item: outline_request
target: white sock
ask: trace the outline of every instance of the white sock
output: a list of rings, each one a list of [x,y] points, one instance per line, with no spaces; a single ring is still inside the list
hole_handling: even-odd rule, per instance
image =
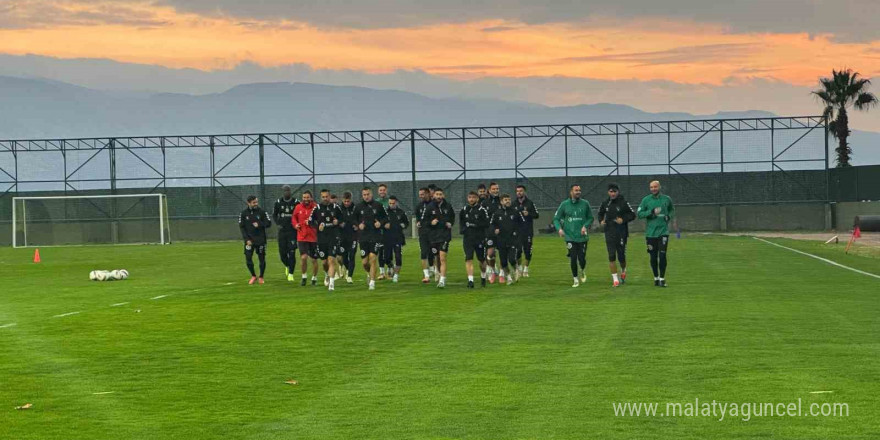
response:
[[[474,276],[470,275],[468,277],[468,281],[471,282],[475,281],[474,280]]]
[[[386,273],[386,269],[384,267],[380,267],[379,271],[380,275],[384,275]]]
[[[335,279],[331,277],[329,283],[329,287],[331,287],[331,288],[335,286],[334,280]]]
[[[578,282],[578,280],[579,282],[578,277],[573,277],[574,282]]]
[[[423,269],[423,273],[425,278],[429,278],[430,277],[430,273],[429,269]]]
[[[446,277],[441,275],[439,283],[440,281],[440,283],[444,283],[444,285],[446,281]]]
[[[312,276],[312,278],[311,279],[316,281],[317,279],[317,277],[316,276]]]
[[[505,272],[504,269],[501,269],[499,275],[500,277],[504,277],[505,276]]]
[[[656,281],[658,281],[661,279],[658,277],[654,277],[655,282]]]
[[[613,273],[612,276],[614,282],[619,282],[618,275],[617,273]]]
[[[529,267],[528,266],[524,266],[523,271],[524,273],[528,273],[529,269]]]
[[[430,268],[430,272],[433,273],[437,272],[436,271],[436,267],[435,266],[431,266]]]
[[[487,275],[488,274],[484,271],[482,272],[481,273],[481,277],[482,279],[486,279]]]
[[[302,279],[306,279],[309,277],[305,274],[302,274]]]
[[[665,281],[665,278],[661,277],[658,279],[661,281]]]

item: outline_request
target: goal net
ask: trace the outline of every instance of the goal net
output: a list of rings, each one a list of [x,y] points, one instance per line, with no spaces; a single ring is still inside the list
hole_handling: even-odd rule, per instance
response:
[[[170,244],[170,234],[166,196],[162,194],[126,194],[119,195],[14,197],[12,211],[12,242],[14,247],[109,244]]]

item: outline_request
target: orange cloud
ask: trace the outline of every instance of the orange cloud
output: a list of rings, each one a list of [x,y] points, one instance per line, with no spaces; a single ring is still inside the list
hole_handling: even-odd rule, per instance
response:
[[[316,68],[363,70],[369,72],[385,72],[401,69],[418,69],[452,78],[472,78],[486,75],[516,77],[557,75],[606,79],[670,80],[675,82],[721,84],[733,78],[773,78],[799,85],[813,85],[818,76],[827,75],[832,67],[850,66],[864,72],[880,72],[880,42],[849,44],[834,42],[830,35],[784,34],[731,34],[722,26],[679,21],[637,20],[622,23],[613,19],[595,19],[581,24],[549,24],[531,25],[494,20],[457,24],[439,24],[408,28],[374,29],[329,29],[283,20],[239,20],[227,17],[208,17],[140,3],[62,1],[58,2],[13,1],[0,24],[0,52],[12,54],[37,54],[65,58],[84,57],[210,70],[230,67],[246,59],[267,66],[304,62]]]

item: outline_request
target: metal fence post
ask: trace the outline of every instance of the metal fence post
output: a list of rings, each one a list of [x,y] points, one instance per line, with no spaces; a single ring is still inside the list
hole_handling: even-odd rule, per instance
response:
[[[828,116],[823,117],[824,133],[824,150],[825,168],[825,172],[826,200],[830,200],[830,174],[829,151],[829,137]],[[858,170],[856,175],[858,176]],[[858,192],[858,186],[857,189]]]
[[[564,146],[565,152],[564,156],[565,164],[565,172],[566,192],[571,188],[570,184],[569,175],[569,169],[568,146],[568,126],[565,126],[563,130],[564,132]],[[582,196],[585,198],[588,196],[586,194]]]
[[[416,155],[415,134],[415,130],[411,130],[410,133],[411,161],[411,178],[413,191],[412,204],[413,210],[415,210],[418,202],[418,190],[416,170]]]
[[[266,201],[265,180],[265,148],[264,135],[260,134],[258,138],[259,152],[259,189],[260,199]]]
[[[722,206],[725,202],[725,196],[726,190],[724,187],[724,128],[723,121],[719,123],[720,130],[720,134],[719,138],[720,142],[720,182],[719,189],[720,195],[719,199]]]
[[[315,194],[317,193],[316,172],[315,143],[314,142],[314,133],[310,131],[310,143],[312,163],[311,165],[312,193]]]
[[[217,213],[217,206],[218,204],[216,188],[216,174],[215,151],[215,139],[213,135],[209,139],[209,156],[211,177],[210,188],[210,208],[211,206],[210,214],[214,217]],[[164,144],[164,137],[163,142]]]

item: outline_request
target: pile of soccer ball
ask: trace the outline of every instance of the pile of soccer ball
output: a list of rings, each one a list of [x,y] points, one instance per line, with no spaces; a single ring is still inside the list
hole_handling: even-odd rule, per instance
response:
[[[129,274],[128,270],[122,269],[109,271],[105,270],[95,270],[91,271],[89,277],[91,281],[111,281],[124,280],[128,278]]]

